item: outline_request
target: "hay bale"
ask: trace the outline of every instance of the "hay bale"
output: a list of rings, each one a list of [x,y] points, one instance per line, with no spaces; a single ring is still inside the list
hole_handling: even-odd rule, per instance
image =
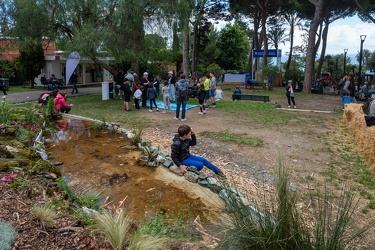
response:
[[[344,110],[344,121],[353,137],[355,142],[359,149],[362,155],[365,159],[372,169],[375,169],[375,126],[369,127],[366,126],[366,123],[364,118],[364,114],[361,108],[363,104],[357,104],[351,103],[353,104],[346,104]]]

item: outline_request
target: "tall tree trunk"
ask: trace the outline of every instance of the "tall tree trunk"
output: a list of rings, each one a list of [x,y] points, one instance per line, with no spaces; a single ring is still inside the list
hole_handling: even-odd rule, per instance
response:
[[[290,41],[289,54],[285,70],[289,70],[291,61],[292,60],[292,56],[294,40],[294,36],[295,22],[293,18],[292,24],[290,28]]]
[[[306,55],[305,74],[303,87],[303,91],[307,93],[311,93],[311,85],[314,79],[314,73],[315,51],[315,38],[318,27],[321,19],[323,15],[324,6],[325,4],[325,0],[308,0],[315,5],[315,11],[313,19],[311,23],[310,24],[310,28],[309,32],[307,52]]]
[[[325,26],[323,30],[322,37],[322,48],[321,52],[318,66],[316,76],[317,79],[320,78],[325,56],[327,43],[328,32],[329,24],[329,18],[327,15],[325,22],[324,20]]]
[[[251,52],[249,58],[249,65],[250,63],[253,69],[254,67],[256,71],[258,67],[258,60],[255,60],[253,66],[253,55],[252,51],[255,49],[261,49],[261,46],[259,40],[258,33],[260,26],[260,14],[258,11],[258,15],[255,15],[253,21],[253,30],[254,28],[253,37],[252,35],[253,42],[251,48]],[[253,77],[255,80],[255,72],[252,72],[253,75],[254,73]]]
[[[197,71],[197,57],[198,41],[199,27],[197,21],[194,25],[193,32],[193,40],[192,57],[192,71],[193,73]]]
[[[189,73],[189,33],[188,29],[185,29],[185,31],[183,31],[183,59],[182,70],[186,77],[186,79],[188,79]]]
[[[268,52],[268,40],[266,27],[268,15],[267,7],[268,5],[268,0],[263,0],[262,3],[262,9],[261,13],[262,13],[261,21],[262,29],[261,34],[263,41],[264,48],[263,61],[263,65],[264,67],[267,66],[268,62],[268,56],[267,58]]]

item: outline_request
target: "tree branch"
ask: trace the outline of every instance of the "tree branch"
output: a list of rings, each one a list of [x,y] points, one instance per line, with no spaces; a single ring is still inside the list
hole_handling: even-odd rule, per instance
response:
[[[361,12],[369,19],[374,23],[375,23],[375,18],[374,18],[361,6],[358,2],[358,0],[355,0],[356,5]]]

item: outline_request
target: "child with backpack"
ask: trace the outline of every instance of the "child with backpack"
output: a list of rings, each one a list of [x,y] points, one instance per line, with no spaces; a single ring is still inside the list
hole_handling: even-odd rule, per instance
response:
[[[179,120],[179,115],[181,106],[182,106],[181,119],[181,121],[186,121],[185,115],[186,111],[186,104],[188,97],[188,92],[189,82],[185,79],[185,75],[183,74],[180,75],[180,79],[176,84],[176,96],[177,100],[176,105],[176,115],[174,118],[175,120]]]

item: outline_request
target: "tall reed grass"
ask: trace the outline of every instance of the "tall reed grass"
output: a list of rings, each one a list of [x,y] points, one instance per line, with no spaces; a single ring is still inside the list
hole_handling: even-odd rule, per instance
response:
[[[246,200],[240,198],[233,188],[226,187],[227,198],[226,201],[227,207],[230,212],[231,223],[228,224],[228,234],[221,247],[228,249],[296,249],[341,249],[353,247],[354,242],[364,236],[364,234],[370,227],[375,226],[373,222],[367,226],[356,231],[352,229],[349,231],[349,226],[355,211],[358,206],[358,201],[353,194],[344,189],[336,204],[331,195],[326,194],[322,200],[317,200],[317,205],[312,212],[315,222],[312,229],[306,224],[301,212],[296,205],[297,196],[291,191],[288,176],[288,172],[279,158],[277,169],[278,169],[275,183],[276,189],[275,197],[270,198],[275,202],[267,205],[266,196],[258,208],[249,204]]]

